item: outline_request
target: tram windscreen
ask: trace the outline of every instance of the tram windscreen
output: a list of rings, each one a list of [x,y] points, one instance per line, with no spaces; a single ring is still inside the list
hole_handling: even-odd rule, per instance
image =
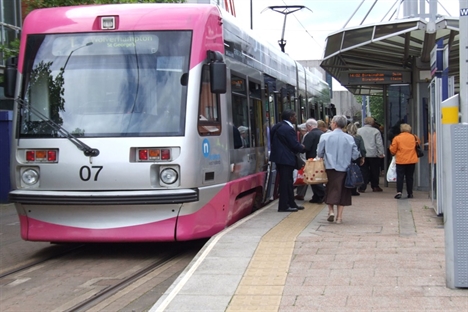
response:
[[[156,31],[151,32],[94,33],[41,35],[29,35],[27,40],[24,71],[24,103],[22,107],[20,137],[53,137],[60,136],[48,120],[60,126],[75,136],[82,137],[153,136],[175,136],[184,134],[187,87],[186,83],[188,74],[191,39],[191,31]]]

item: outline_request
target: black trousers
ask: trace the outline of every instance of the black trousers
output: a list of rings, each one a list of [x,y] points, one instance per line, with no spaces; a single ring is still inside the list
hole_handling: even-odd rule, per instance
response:
[[[294,195],[293,176],[294,166],[283,165],[278,163],[277,166],[279,177],[279,199],[278,210],[284,210],[289,207],[294,208],[298,207],[294,199]]]
[[[313,193],[312,200],[323,200],[323,199],[325,195],[325,186],[322,184],[312,184],[311,186]]]
[[[365,190],[367,187],[367,185],[370,181],[371,185],[371,189],[379,186],[380,168],[381,163],[381,159],[377,157],[374,157],[370,158],[366,157],[365,160],[364,164],[360,167],[362,175],[363,175],[364,183],[358,188],[361,190]]]
[[[397,182],[397,192],[401,193],[403,189],[403,185],[405,178],[406,180],[406,186],[408,196],[413,194],[413,187],[414,179],[413,179],[415,168],[415,164],[396,164]]]

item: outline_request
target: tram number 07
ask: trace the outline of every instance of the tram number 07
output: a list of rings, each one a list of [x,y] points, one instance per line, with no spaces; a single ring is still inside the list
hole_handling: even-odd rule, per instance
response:
[[[97,181],[100,172],[103,168],[103,166],[91,166],[91,168],[88,166],[82,166],[80,169],[79,174],[82,181],[89,181],[91,178],[93,174],[92,174],[94,171],[94,181]]]

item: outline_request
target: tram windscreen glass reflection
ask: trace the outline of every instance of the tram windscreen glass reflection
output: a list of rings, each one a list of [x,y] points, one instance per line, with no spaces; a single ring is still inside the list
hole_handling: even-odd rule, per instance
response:
[[[135,32],[96,34],[33,35],[28,37],[24,71],[24,103],[22,108],[20,136],[25,137],[53,137],[60,136],[50,121],[62,127],[75,136],[84,137],[127,136],[172,136],[184,134],[186,98],[187,88],[181,76],[188,74],[191,39],[191,31],[162,31],[160,32]]]

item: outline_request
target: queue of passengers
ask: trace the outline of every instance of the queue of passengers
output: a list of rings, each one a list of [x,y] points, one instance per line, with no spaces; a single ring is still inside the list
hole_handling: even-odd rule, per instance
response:
[[[363,126],[359,128],[359,123],[350,123],[345,115],[337,115],[333,117],[329,128],[325,122],[321,120],[309,119],[298,127],[300,134],[300,141],[294,126],[296,119],[296,115],[291,109],[283,112],[281,121],[272,128],[270,160],[276,163],[280,178],[278,211],[285,212],[294,212],[305,208],[296,204],[295,200],[304,201],[308,185],[297,186],[295,196],[293,174],[295,162],[295,154],[301,153],[304,159],[317,158],[323,158],[328,178],[328,184],[311,184],[312,197],[308,202],[317,204],[326,203],[329,209],[327,220],[341,225],[343,214],[344,206],[350,206],[352,202],[351,197],[360,195],[366,192],[369,183],[372,192],[382,192],[379,182],[384,166],[383,162],[385,155],[383,140],[383,128],[371,117],[365,117]],[[418,161],[415,149],[416,143],[420,144],[419,138],[411,133],[411,125],[402,122],[392,139],[389,151],[395,158],[397,179],[397,193],[394,197],[398,199],[402,198],[403,185],[406,179],[407,198],[413,198],[413,180],[415,165]],[[360,166],[364,181],[362,185],[354,189],[345,188],[346,169],[353,161]]]

